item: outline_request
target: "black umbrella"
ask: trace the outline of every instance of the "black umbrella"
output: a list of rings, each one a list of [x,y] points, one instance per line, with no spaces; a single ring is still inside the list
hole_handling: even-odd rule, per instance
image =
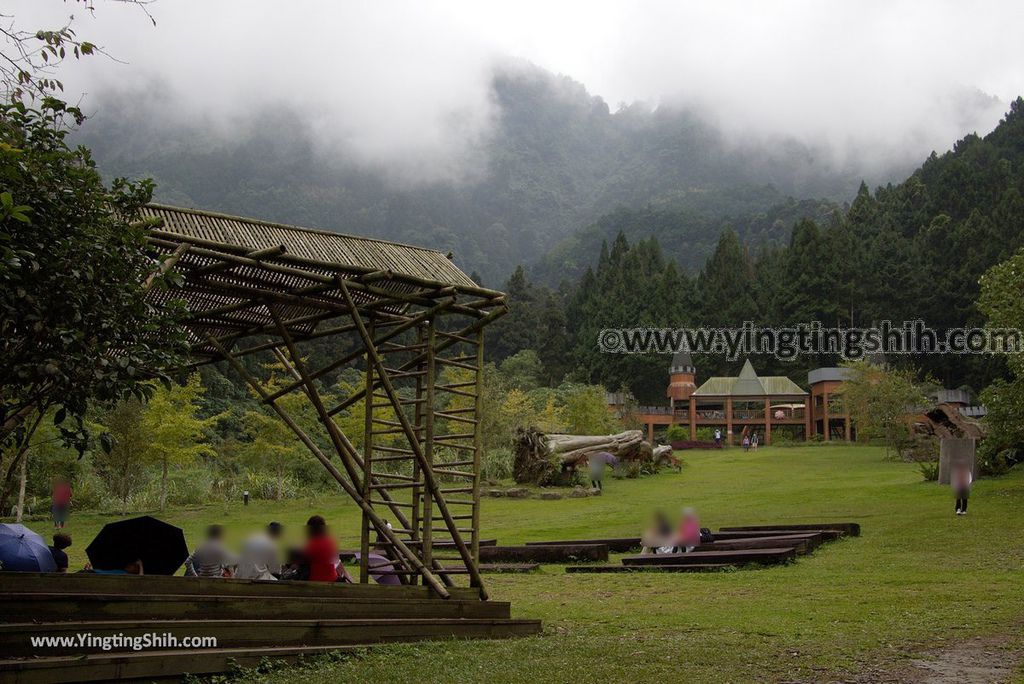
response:
[[[106,570],[121,569],[137,560],[142,560],[144,573],[148,575],[173,575],[189,555],[183,532],[180,528],[149,516],[144,516],[107,524],[85,550],[94,568]]]

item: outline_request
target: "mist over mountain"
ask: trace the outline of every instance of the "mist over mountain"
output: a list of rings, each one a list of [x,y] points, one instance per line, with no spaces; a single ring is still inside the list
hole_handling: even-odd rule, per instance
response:
[[[762,214],[777,205],[793,206],[793,198],[821,198],[843,202],[853,196],[863,176],[856,167],[837,167],[827,153],[792,139],[733,141],[695,112],[665,105],[654,109],[638,103],[615,111],[577,82],[523,62],[507,62],[495,71],[489,91],[493,121],[489,131],[463,148],[450,170],[423,174],[395,173],[391,166],[338,143],[339,135],[325,143],[322,128],[305,111],[283,104],[262,107],[224,122],[203,116],[187,121],[165,114],[175,103],[174,91],[155,81],[140,89],[101,92],[91,116],[76,138],[91,147],[105,175],[150,176],[157,182],[157,201],[415,243],[452,251],[460,265],[496,285],[516,264],[536,262],[554,247],[617,208],[665,207],[692,218],[690,228],[712,245],[725,219]],[[892,168],[867,180],[879,183],[905,174],[906,169]],[[681,259],[686,266],[699,267],[706,249]],[[781,235],[784,240],[794,217],[788,216]]]

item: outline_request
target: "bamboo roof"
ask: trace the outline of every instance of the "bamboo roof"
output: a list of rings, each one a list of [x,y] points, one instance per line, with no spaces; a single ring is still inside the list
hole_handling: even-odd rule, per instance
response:
[[[150,203],[142,210],[143,218],[155,223],[147,239],[158,257],[170,259],[170,267],[179,277],[180,287],[152,290],[149,297],[157,303],[183,298],[191,311],[187,326],[196,355],[213,354],[213,348],[205,343],[208,337],[224,339],[257,333],[274,325],[274,314],[287,322],[287,330],[298,339],[311,335],[322,320],[343,315],[349,310],[341,282],[361,312],[372,318],[402,315],[409,307],[445,306],[444,310],[483,318],[490,307],[504,307],[504,294],[477,286],[445,253],[427,248],[192,209]]]

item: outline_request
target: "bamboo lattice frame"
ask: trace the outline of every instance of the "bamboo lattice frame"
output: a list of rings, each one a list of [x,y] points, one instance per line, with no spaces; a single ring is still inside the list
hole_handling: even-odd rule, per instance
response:
[[[193,365],[226,361],[322,464],[362,511],[359,582],[365,583],[382,570],[409,583],[422,582],[444,598],[460,574],[487,599],[478,566],[479,538],[483,328],[507,312],[503,293],[478,287],[441,252],[387,242],[151,204],[143,213],[160,224],[148,236],[151,247],[183,280],[181,289],[149,291],[156,302],[183,297],[191,312],[185,324],[192,347]],[[327,405],[316,380],[349,364],[361,368],[366,385],[332,407]],[[254,375],[246,361],[255,354],[271,354],[290,373],[291,382],[272,392]],[[300,346],[316,338],[337,338],[338,358],[321,368],[309,368]],[[301,393],[317,416],[322,435],[310,435],[282,405],[282,397]],[[361,404],[364,414],[362,449],[358,449],[333,418]],[[390,568],[374,567],[367,556],[375,548],[388,552]]]

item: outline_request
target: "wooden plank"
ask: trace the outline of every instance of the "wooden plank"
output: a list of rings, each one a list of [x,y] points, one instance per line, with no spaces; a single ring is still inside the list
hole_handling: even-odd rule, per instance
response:
[[[706,564],[676,565],[578,565],[566,566],[565,571],[569,573],[595,574],[648,572],[668,572],[672,573],[691,572],[703,572],[734,569],[735,565],[725,564],[704,563]]]
[[[727,540],[746,539],[763,537],[782,536],[805,534],[816,534],[821,535],[823,541],[833,541],[844,535],[840,530],[803,530],[781,529],[772,529],[770,530],[728,531],[720,530],[713,533],[714,540]]]
[[[521,546],[504,546],[482,547],[479,550],[481,562],[569,563],[583,561],[607,561],[609,556],[609,547],[601,544],[585,544],[583,545]]]
[[[325,619],[386,618],[482,618],[507,619],[511,617],[510,604],[503,601],[407,599],[297,597],[172,595],[150,596],[119,594],[54,594],[21,593],[17,594],[0,594],[0,622],[22,621],[26,615],[43,622],[57,622],[70,620],[143,619]]]
[[[598,544],[608,546],[610,552],[615,553],[625,553],[634,550],[639,550],[642,546],[640,537],[631,537],[627,538],[614,538],[575,540],[542,541],[526,542],[526,546],[566,546]]]
[[[527,573],[539,569],[540,563],[481,563],[479,566],[481,572],[488,573]],[[485,603],[491,603],[490,601]]]
[[[91,649],[78,645],[76,635],[87,632],[94,639],[119,636],[131,638],[154,634],[162,635],[169,633],[178,637],[216,637],[218,648],[237,648],[279,646],[339,645],[446,638],[498,638],[536,634],[541,630],[541,621],[514,619],[409,619],[300,620],[179,620],[81,621],[58,623],[0,623],[0,653],[10,657],[101,653],[99,645]],[[71,645],[47,649],[43,654],[31,644],[30,637],[71,637]],[[154,643],[151,652],[177,650],[169,644]]]
[[[775,548],[750,550],[714,551],[694,551],[687,553],[639,555],[626,557],[622,561],[624,565],[685,565],[709,563],[723,563],[734,564],[759,563],[768,564],[785,562],[795,559],[796,551],[792,547],[784,548]]]
[[[721,527],[722,531],[748,531],[771,530],[837,530],[848,536],[860,536],[860,524],[853,522],[839,522],[836,523],[781,524],[765,525]]]
[[[798,555],[803,555],[812,551],[821,543],[821,536],[813,535],[788,535],[729,540],[718,540],[697,546],[693,551],[716,551],[791,547],[795,549]]]
[[[434,549],[455,549],[456,547],[453,541],[447,540],[434,540],[432,545]],[[477,542],[480,547],[489,546],[497,546],[497,539],[482,539]],[[448,504],[453,504],[453,501],[449,500]]]
[[[389,599],[426,599],[443,600],[424,586],[394,586],[296,581],[281,582],[237,579],[154,576],[106,575],[87,573],[60,574],[56,573],[0,573],[0,593],[86,593],[154,595],[237,595],[331,597],[341,598],[358,597]],[[453,587],[448,590],[452,598],[464,600],[479,599],[477,590]]]
[[[150,652],[73,656],[46,657],[21,660],[0,660],[0,681],[16,684],[61,684],[79,682],[126,680],[146,680],[179,677],[184,674],[205,675],[228,671],[236,665],[246,668],[256,666],[266,659],[271,661],[292,662],[300,658],[335,652],[354,652],[370,648],[369,644],[293,647],[274,647],[231,649],[203,649],[156,653]]]

